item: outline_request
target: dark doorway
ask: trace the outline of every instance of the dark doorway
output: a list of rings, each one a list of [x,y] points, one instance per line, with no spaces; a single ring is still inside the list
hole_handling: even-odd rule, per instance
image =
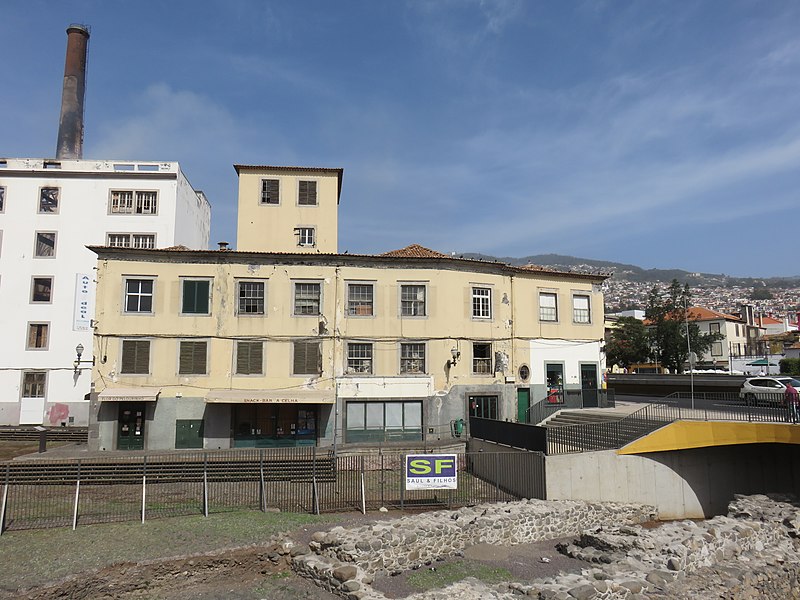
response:
[[[144,449],[145,424],[145,415],[146,403],[121,403],[119,409],[117,447],[118,450],[140,450]]]
[[[581,374],[581,387],[583,407],[596,407],[599,405],[598,394],[598,377],[596,364],[580,364]]]

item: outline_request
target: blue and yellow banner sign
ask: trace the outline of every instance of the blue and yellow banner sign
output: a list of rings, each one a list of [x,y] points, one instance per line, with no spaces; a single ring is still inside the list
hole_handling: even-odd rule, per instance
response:
[[[406,477],[405,490],[414,490],[457,489],[457,454],[445,454],[443,455],[406,455],[405,471]]]

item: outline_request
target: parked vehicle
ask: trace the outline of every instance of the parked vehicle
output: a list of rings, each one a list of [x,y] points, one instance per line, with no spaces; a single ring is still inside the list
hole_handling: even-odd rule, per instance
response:
[[[773,377],[763,376],[759,377],[748,378],[743,384],[739,393],[739,397],[748,405],[766,404],[771,405],[784,405],[784,393],[788,384],[791,383],[793,387],[800,389],[800,381],[788,376],[775,376]]]

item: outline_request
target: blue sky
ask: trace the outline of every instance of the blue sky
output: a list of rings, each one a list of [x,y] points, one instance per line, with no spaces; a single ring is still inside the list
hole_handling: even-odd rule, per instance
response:
[[[663,268],[754,276],[800,276],[800,234],[796,221],[800,207],[800,3],[792,1],[704,1],[396,0],[221,1],[3,0],[0,32],[5,58],[0,64],[0,157],[51,157],[55,150],[67,24],[77,21],[91,25],[84,156],[94,158],[179,161],[194,186],[205,191],[212,203],[212,241],[235,241],[236,183],[233,163],[342,167],[345,171],[340,213],[340,252],[377,253],[417,243],[445,252],[481,252],[504,257],[556,253]]]

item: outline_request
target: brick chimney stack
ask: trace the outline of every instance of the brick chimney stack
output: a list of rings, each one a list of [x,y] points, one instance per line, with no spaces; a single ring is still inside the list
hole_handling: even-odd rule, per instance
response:
[[[91,33],[86,25],[72,24],[66,29],[68,37],[60,117],[57,145],[56,158],[61,159],[82,159],[83,128],[86,69],[88,42]]]

